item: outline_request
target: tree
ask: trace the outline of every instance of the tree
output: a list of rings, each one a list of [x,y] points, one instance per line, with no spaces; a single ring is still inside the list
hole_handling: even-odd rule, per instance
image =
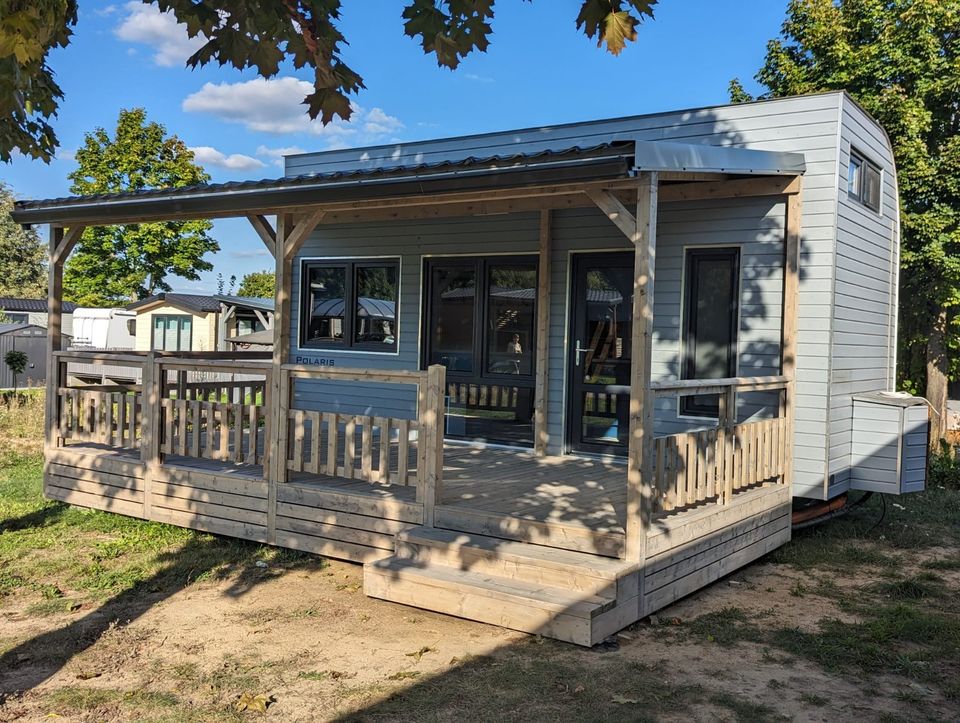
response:
[[[0,180],[0,268],[3,272],[0,276],[0,296],[7,296],[33,298],[46,296],[45,247],[35,229],[27,230],[13,221],[10,215],[15,200],[11,189]]]
[[[237,294],[243,297],[266,298],[273,298],[275,295],[275,275],[273,271],[263,270],[264,271],[252,272],[244,275],[240,283]]]
[[[222,273],[218,273],[217,277],[218,281],[218,295],[224,295],[226,282]],[[231,275],[229,278],[229,285],[226,292],[229,295],[233,295],[237,280],[235,275]]]
[[[199,272],[212,270],[212,264],[204,259],[205,254],[219,250],[218,243],[207,234],[213,225],[207,220],[195,220],[92,227],[86,229],[73,255],[68,259],[64,273],[64,297],[83,305],[110,306],[142,298],[171,288],[166,279],[170,273],[189,280],[199,280]],[[78,168],[70,174],[72,193],[83,195],[190,186],[209,181],[209,175],[193,161],[193,154],[177,136],[167,137],[163,125],[147,121],[145,110],[121,110],[114,138],[101,127],[86,135],[84,144],[76,153]]]
[[[48,120],[56,114],[63,95],[47,62],[47,55],[52,48],[67,46],[77,19],[77,5],[75,0],[0,0],[0,161],[9,162],[13,150],[48,162],[58,145],[55,133]]]
[[[28,361],[27,355],[22,351],[14,349],[7,352],[4,357],[4,362],[12,373],[14,385],[14,396],[16,397],[18,377],[25,371]]]
[[[206,42],[186,62],[191,69],[214,62],[241,70],[251,68],[265,79],[277,75],[283,62],[312,71],[315,90],[303,99],[310,117],[328,124],[336,115],[347,121],[351,114],[350,96],[365,88],[362,77],[343,61],[340,48],[347,42],[337,26],[343,0],[156,0],[161,11],[171,11],[191,37],[202,37]],[[67,46],[77,19],[76,0],[0,0],[0,160],[9,161],[12,148],[49,162],[58,143],[48,120],[54,115],[63,96],[46,61],[50,48]],[[453,69],[472,51],[485,51],[490,43],[495,0],[404,0],[402,17],[405,35],[418,39],[425,53],[435,55],[438,65]],[[582,0],[575,27],[615,55],[637,37],[637,27],[645,18],[652,18],[657,0]]]
[[[755,78],[768,89],[767,96],[783,96],[844,88],[883,125],[890,137],[898,170],[901,212],[901,252],[899,336],[899,377],[902,387],[925,395],[935,410],[934,445],[945,433],[949,350],[958,346],[955,309],[960,299],[960,0],[791,0],[780,38],[769,41],[765,63]],[[734,80],[730,92],[736,100],[748,99],[741,85]]]

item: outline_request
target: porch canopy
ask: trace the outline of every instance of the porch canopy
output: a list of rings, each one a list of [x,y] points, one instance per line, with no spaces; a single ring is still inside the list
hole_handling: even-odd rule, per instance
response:
[[[498,146],[489,157],[468,157],[450,141],[426,160],[419,153],[406,153],[402,145],[357,150],[355,162],[326,172],[267,180],[198,185],[190,187],[16,202],[12,216],[21,225],[50,225],[48,366],[52,366],[60,344],[63,263],[87,226],[203,218],[247,217],[277,262],[270,413],[273,447],[286,449],[289,398],[289,366],[292,258],[319,224],[500,214],[529,211],[540,211],[539,260],[544,269],[551,262],[551,210],[596,205],[635,246],[631,398],[626,534],[627,558],[642,560],[642,530],[649,515],[650,444],[653,422],[650,362],[657,202],[786,195],[787,206],[783,336],[783,376],[789,379],[786,405],[792,412],[796,291],[799,248],[800,178],[805,170],[804,155],[736,147],[643,140],[622,132],[561,139],[545,129],[534,138],[517,136],[514,145]],[[549,274],[541,274],[537,290],[539,327],[534,414],[535,452],[546,454],[547,334],[549,327]],[[47,430],[49,444],[56,439],[56,388],[48,389]],[[272,486],[286,479],[286,465],[273,461],[267,477]],[[424,500],[425,522],[432,524],[433,495]]]

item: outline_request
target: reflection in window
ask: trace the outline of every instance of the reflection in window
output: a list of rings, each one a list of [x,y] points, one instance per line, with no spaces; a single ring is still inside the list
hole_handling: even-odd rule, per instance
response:
[[[429,363],[444,365],[449,372],[462,372],[469,373],[473,371],[474,322],[476,291],[476,273],[473,267],[433,265],[430,276],[431,292],[431,319],[429,343]]]
[[[533,351],[532,346],[535,324],[536,270],[531,265],[517,266],[492,265],[488,269],[487,327],[486,342],[488,372],[494,374],[529,375],[533,373]]]
[[[309,317],[305,342],[309,345],[342,343],[344,336],[344,320],[346,285],[346,267],[308,267]]]
[[[192,317],[188,315],[153,315],[153,342],[152,346],[153,350],[174,351],[190,351],[192,343]]]
[[[371,343],[393,345],[396,339],[396,309],[398,270],[395,265],[363,265],[356,268],[356,298],[354,330],[354,341],[361,344]]]
[[[399,295],[399,263],[395,261],[340,260],[333,262],[312,262],[304,265],[302,296],[302,321],[300,343],[302,347],[328,348],[334,347],[382,351],[394,351],[397,347],[397,310]]]
[[[424,267],[428,286],[426,295],[424,360],[426,364],[441,364],[447,368],[447,410],[444,435],[474,440],[530,446],[533,442],[534,362],[537,282],[536,261],[527,257],[461,257],[453,259],[430,259]]]
[[[687,379],[713,379],[735,376],[738,303],[739,250],[735,249],[698,249],[688,251],[686,275],[687,288],[684,349],[685,354],[683,376]],[[681,408],[683,414],[717,417],[719,403],[717,394],[682,397]]]

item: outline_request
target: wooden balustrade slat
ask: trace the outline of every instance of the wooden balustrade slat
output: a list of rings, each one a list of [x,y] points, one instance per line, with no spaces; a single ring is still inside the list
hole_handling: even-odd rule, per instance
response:
[[[231,461],[238,463],[242,463],[244,459],[243,448],[244,416],[245,406],[242,402],[242,395],[240,401],[232,406],[232,435],[233,449],[230,456]]]
[[[307,471],[317,475],[320,471],[321,417],[320,411],[308,411],[307,416],[310,428],[310,450],[309,463],[306,467]]]
[[[345,425],[344,440],[344,455],[343,478],[350,479],[354,478],[355,455],[356,451],[355,446],[355,439],[356,417],[350,416],[347,420]]]
[[[337,472],[338,425],[339,425],[337,413],[327,412],[323,414],[326,421],[327,437],[327,454],[325,471],[328,476],[336,476]]]
[[[397,456],[398,454],[397,473],[397,478],[400,485],[407,485],[411,484],[408,471],[409,455],[409,421],[404,419],[394,420],[398,433]]]
[[[382,484],[389,484],[390,480],[390,460],[391,428],[390,419],[381,417],[376,420],[377,425],[379,429],[379,455],[377,481]]]
[[[374,481],[372,475],[372,432],[373,418],[368,416],[360,417],[362,426],[361,457],[361,471],[362,479],[368,482]]]

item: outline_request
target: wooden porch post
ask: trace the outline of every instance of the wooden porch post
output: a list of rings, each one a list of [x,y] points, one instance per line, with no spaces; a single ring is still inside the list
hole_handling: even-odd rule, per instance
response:
[[[654,171],[641,174],[638,190],[634,244],[635,254],[631,354],[631,377],[625,541],[626,560],[643,564],[645,556],[646,536],[650,525],[652,510],[654,395],[650,392],[653,319],[653,303],[655,270],[658,176]],[[643,616],[643,573],[642,566],[639,575],[639,613]]]
[[[794,191],[786,196],[785,242],[783,297],[783,313],[781,355],[781,374],[788,378],[784,392],[783,409],[785,424],[783,483],[788,486],[793,485],[794,466],[793,451],[794,447],[797,337],[797,320],[798,314],[802,203],[801,194],[801,180],[798,176],[795,185],[790,188]],[[828,478],[824,478],[824,485],[828,485]]]
[[[59,402],[59,389],[61,382],[61,366],[58,362],[55,353],[62,350],[62,327],[63,271],[65,261],[82,234],[84,227],[80,226],[72,227],[66,233],[63,228],[50,225],[49,230],[47,341],[46,350],[45,445],[48,448],[60,446],[58,423],[60,415]],[[46,491],[46,479],[44,479],[44,491]]]
[[[268,500],[267,541],[272,544],[276,538],[277,485],[287,481],[287,439],[289,431],[288,415],[289,403],[289,381],[284,375],[282,367],[289,359],[290,347],[290,313],[291,309],[290,292],[292,259],[285,254],[286,239],[293,225],[293,216],[282,212],[277,218],[275,257],[275,298],[272,363],[268,414],[271,433],[265,442],[271,446],[267,473]]]
[[[549,354],[551,248],[551,212],[543,209],[540,213],[537,304],[536,380],[534,410],[534,454],[541,457],[546,455],[549,439],[547,425]]]
[[[324,211],[313,211],[298,219],[288,213],[278,213],[276,233],[270,234],[269,225],[262,216],[250,216],[251,222],[267,246],[275,255],[275,303],[273,329],[273,346],[268,417],[269,433],[265,441],[272,446],[266,472],[268,486],[267,543],[274,544],[276,537],[277,486],[287,481],[287,453],[289,429],[288,421],[291,389],[289,375],[284,372],[283,365],[288,361],[291,348],[291,307],[292,261],[302,244],[323,218]],[[269,243],[271,236],[275,240],[273,246]]]
[[[57,426],[59,417],[58,391],[60,384],[60,368],[54,353],[62,349],[62,326],[63,262],[58,259],[58,249],[62,241],[64,233],[63,229],[51,226],[49,230],[48,302],[47,337],[45,420],[45,445],[49,448],[59,446],[59,438]],[[46,475],[44,475],[44,493],[46,493]]]

